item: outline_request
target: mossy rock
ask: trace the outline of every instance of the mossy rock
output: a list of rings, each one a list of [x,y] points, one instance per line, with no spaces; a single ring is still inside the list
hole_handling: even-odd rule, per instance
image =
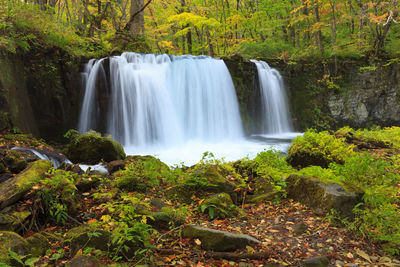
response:
[[[304,168],[308,166],[319,166],[324,168],[328,168],[329,164],[332,163],[344,164],[347,158],[354,154],[354,145],[347,145],[344,138],[337,138],[327,132],[320,132],[318,133],[312,130],[308,130],[303,136],[299,136],[294,139],[288,151],[287,162],[295,168]]]
[[[362,202],[362,197],[363,193],[359,192],[347,192],[341,185],[334,183],[325,183],[310,177],[295,175],[291,175],[286,179],[287,187],[287,196],[311,208],[320,213],[326,213],[334,209],[340,217],[344,218],[353,219],[354,217],[353,209],[358,203]]]
[[[225,193],[219,193],[208,197],[201,203],[200,207],[203,212],[209,214],[212,219],[216,217],[221,218],[233,217],[239,215],[243,217],[245,213],[238,207],[234,205],[231,198],[229,194]]]
[[[194,225],[189,225],[182,230],[182,236],[185,238],[196,238],[201,241],[201,245],[205,250],[220,251],[233,251],[244,248],[249,245],[262,243],[260,241],[248,235],[238,234],[233,234],[229,232],[216,230],[198,226]]]
[[[13,261],[8,252],[9,249],[14,252],[21,256],[25,256],[29,254],[30,252],[29,245],[27,241],[19,235],[13,232],[5,231],[0,231],[0,262],[3,263],[8,264],[12,264]]]
[[[128,191],[135,191],[144,192],[148,189],[155,187],[162,183],[166,183],[168,181],[164,181],[166,175],[171,175],[169,167],[164,163],[158,159],[154,157],[150,156],[128,156],[125,161],[130,164],[127,164],[124,170],[121,170],[114,173],[115,178],[115,186],[120,189]]]
[[[190,203],[193,196],[200,197],[204,198],[214,193],[222,193],[224,192],[230,194],[234,191],[235,185],[224,177],[219,171],[218,166],[209,164],[202,166],[197,166],[189,171],[189,176],[182,182],[178,185],[173,187],[166,191],[166,195],[169,199],[173,199],[179,202]]]
[[[111,243],[112,234],[111,232],[99,229],[94,226],[86,225],[81,225],[83,226],[76,227],[72,229],[67,233],[65,235],[65,239],[69,240],[66,243],[71,247],[72,254],[76,254],[77,251],[81,249],[83,250],[86,248],[93,248],[98,249],[104,251],[108,251]]]
[[[52,166],[50,161],[43,160],[39,160],[32,163],[22,172],[15,176],[0,184],[0,210],[16,202],[28,191],[35,185],[43,179],[45,178],[47,172]]]
[[[95,164],[103,160],[103,161],[110,162],[116,160],[123,160],[126,156],[122,145],[117,142],[106,137],[103,137],[98,133],[92,131],[85,134],[74,133],[70,135],[70,143],[66,147],[64,153],[72,162],[77,163],[82,163]]]
[[[18,173],[25,169],[27,165],[27,164],[26,160],[22,157],[21,156],[17,151],[13,150],[8,150],[6,155],[5,156],[4,160],[5,164],[8,168],[10,170],[14,173]]]
[[[49,241],[44,235],[37,233],[33,235],[25,239],[28,243],[30,248],[30,252],[31,256],[35,257],[39,257],[43,256],[50,247],[50,245]]]
[[[25,211],[17,212],[19,211],[15,211],[7,213],[3,214],[4,213],[0,214],[0,231],[9,231],[18,232],[23,228],[26,223],[27,218],[32,215],[30,211]]]
[[[185,223],[186,217],[182,214],[178,213],[174,208],[167,206],[163,206],[160,211],[152,212],[151,212],[147,215],[149,215],[154,219],[148,219],[148,223],[156,229],[169,229],[171,223],[176,226],[181,225]]]

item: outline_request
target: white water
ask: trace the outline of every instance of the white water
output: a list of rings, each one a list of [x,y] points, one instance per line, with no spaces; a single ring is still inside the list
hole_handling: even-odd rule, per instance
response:
[[[72,162],[66,158],[63,160],[58,159],[50,155],[47,155],[36,150],[31,148],[17,147],[13,147],[12,150],[23,151],[28,151],[32,153],[38,157],[40,159],[49,161],[52,163],[53,167],[58,168],[60,167],[62,163],[68,164],[72,164]]]
[[[206,151],[212,152],[216,158],[223,158],[228,161],[242,158],[246,156],[251,158],[264,149],[287,150],[291,140],[284,140],[277,142],[274,136],[270,141],[268,136],[258,136],[254,139],[249,140],[244,137],[236,93],[228,69],[223,61],[204,56],[177,56],[125,53],[120,56],[110,57],[110,92],[107,118],[99,118],[99,107],[97,102],[96,89],[99,81],[107,83],[103,64],[104,59],[96,61],[92,60],[88,63],[83,76],[86,83],[85,93],[79,126],[80,133],[97,128],[101,120],[106,120],[107,133],[124,145],[127,155],[153,155],[170,165],[182,163],[189,165],[197,163]],[[280,98],[275,99],[276,94],[269,94],[261,85],[263,98],[273,97],[272,101],[264,100],[264,113],[274,112],[273,118],[278,114],[279,120],[270,119],[267,115],[262,134],[278,134],[292,131],[290,117],[285,109],[284,115],[279,115],[279,104],[287,110],[287,103]],[[263,63],[255,62],[259,70],[260,84],[265,84],[272,77],[270,84],[283,84],[280,75],[276,70],[266,69]],[[278,102],[270,111],[267,106],[271,103]]]
[[[262,117],[261,134],[268,135],[273,135],[293,132],[293,128],[292,121],[290,116],[288,103],[282,77],[278,71],[270,67],[267,63],[263,61],[251,60],[257,67],[261,92],[262,108]]]

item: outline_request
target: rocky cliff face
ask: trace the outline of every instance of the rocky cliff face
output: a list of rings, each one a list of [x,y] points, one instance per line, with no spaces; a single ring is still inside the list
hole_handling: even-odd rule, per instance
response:
[[[291,105],[291,111],[296,127],[299,131],[312,127],[320,129],[332,129],[347,125],[354,127],[366,127],[374,125],[387,126],[400,125],[400,64],[389,60],[372,61],[362,60],[341,59],[336,62],[332,61],[320,62],[303,61],[293,62],[284,62],[280,60],[265,60],[270,65],[280,71],[284,78]],[[259,105],[259,93],[256,70],[252,63],[238,57],[231,57],[226,63],[231,72],[237,91],[244,120],[249,122],[245,125],[253,129],[257,123],[261,111],[256,109]]]
[[[81,90],[80,67],[83,63],[79,59],[70,57],[57,50],[41,51],[34,51],[32,50],[27,53],[22,53],[12,54],[6,53],[0,54],[0,130],[16,127],[23,132],[27,132],[46,139],[60,139],[66,131],[71,128],[75,128],[81,104]]]

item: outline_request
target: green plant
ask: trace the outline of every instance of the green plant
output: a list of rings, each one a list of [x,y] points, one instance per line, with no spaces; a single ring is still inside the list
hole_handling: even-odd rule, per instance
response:
[[[51,216],[55,220],[57,224],[65,224],[68,217],[68,212],[75,213],[78,207],[77,196],[77,189],[73,183],[77,176],[76,174],[62,170],[52,169],[49,172],[49,177],[41,182],[40,186],[36,191],[35,197],[40,204],[40,211],[45,213]]]

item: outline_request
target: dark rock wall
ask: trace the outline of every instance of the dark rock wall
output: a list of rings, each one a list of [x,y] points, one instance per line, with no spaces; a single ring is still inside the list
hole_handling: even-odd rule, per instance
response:
[[[7,53],[0,54],[0,130],[7,128],[17,128],[23,132],[31,133],[38,137],[53,140],[61,139],[64,133],[71,128],[76,128],[78,116],[80,111],[82,90],[80,72],[80,68],[86,60],[70,57],[57,50],[45,51],[34,51],[32,50],[26,53],[11,54]]]
[[[279,60],[264,60],[271,66],[279,70],[283,76],[290,102],[290,107],[296,130],[301,131],[311,127],[319,129],[335,129],[347,125],[354,127],[369,127],[374,125],[387,126],[400,126],[400,64],[389,60],[370,61],[363,59],[338,59],[323,61],[308,61],[286,62]],[[232,75],[240,103],[242,116],[247,132],[255,132],[259,123],[260,103],[259,86],[257,82],[257,70],[253,64],[235,55],[225,61]]]

